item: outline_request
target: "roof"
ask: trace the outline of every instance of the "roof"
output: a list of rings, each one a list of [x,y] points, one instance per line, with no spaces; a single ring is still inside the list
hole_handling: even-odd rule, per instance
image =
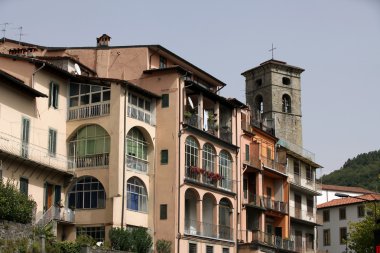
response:
[[[76,63],[82,68],[90,72],[95,75],[97,74],[96,72],[85,65],[78,60],[72,57],[68,56],[36,56],[37,59],[45,60],[49,61],[60,60],[70,60]]]
[[[25,84],[24,82],[17,78],[9,74],[4,71],[0,70],[0,78],[3,78],[7,80],[8,82],[7,84],[12,87],[15,88],[17,88],[18,91],[21,91],[33,97],[48,97],[48,96],[44,94]]]
[[[361,193],[363,194],[368,193],[376,193],[374,192],[361,187],[356,187],[344,186],[332,185],[322,184],[322,190],[340,191],[343,192]]]
[[[349,197],[336,199],[317,205],[318,210],[319,209],[332,207],[349,205],[366,202],[379,201],[380,201],[380,194],[376,194],[366,194],[358,196],[353,197]]]
[[[305,70],[302,68],[290,65],[285,62],[273,59],[271,59],[269,60],[264,62],[259,65],[260,66],[255,67],[243,72],[241,75],[245,75],[252,71],[262,68],[263,66],[267,66],[271,65],[279,67],[285,67],[283,68],[291,69],[297,72],[301,73]]]
[[[165,68],[161,68],[153,69],[144,70],[143,73],[146,74],[158,73],[172,71],[177,71],[177,72],[185,74],[186,73],[191,73],[182,67],[178,65],[174,65]]]

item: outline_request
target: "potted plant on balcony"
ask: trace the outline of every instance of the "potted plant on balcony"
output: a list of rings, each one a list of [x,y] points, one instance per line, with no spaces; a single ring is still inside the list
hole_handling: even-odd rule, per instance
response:
[[[189,119],[193,114],[189,111],[185,111],[184,113],[184,117],[185,119]]]

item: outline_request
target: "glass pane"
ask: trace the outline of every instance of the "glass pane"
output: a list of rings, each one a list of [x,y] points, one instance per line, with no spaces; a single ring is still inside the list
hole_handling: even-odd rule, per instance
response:
[[[84,208],[88,208],[92,207],[90,205],[91,201],[91,197],[90,192],[85,192],[84,195]]]
[[[85,105],[89,104],[89,95],[83,95],[85,96],[81,96],[80,102],[81,100],[81,105]]]
[[[71,83],[70,86],[70,96],[74,96],[79,94],[79,85],[77,84]]]
[[[87,143],[87,150],[86,154],[89,155],[95,154],[95,140],[88,140]]]
[[[110,91],[105,91],[107,92],[103,92],[103,101],[109,101],[110,99]]]
[[[70,98],[70,107],[78,106],[79,101],[79,97],[74,97]]]
[[[97,103],[101,101],[101,93],[93,93],[91,96],[91,103]]]
[[[83,194],[82,192],[78,192],[77,195],[77,199],[76,208],[83,208]]]
[[[82,84],[80,88],[80,90],[81,94],[85,94],[90,92],[90,86],[88,85],[84,85]]]
[[[134,95],[132,95],[132,104],[137,106],[137,97]]]
[[[150,101],[145,101],[145,110],[150,111],[151,104]]]
[[[92,85],[91,88],[91,92],[96,92],[101,91],[101,86],[96,85]]]
[[[144,99],[140,98],[138,98],[138,107],[143,108],[144,108]]]

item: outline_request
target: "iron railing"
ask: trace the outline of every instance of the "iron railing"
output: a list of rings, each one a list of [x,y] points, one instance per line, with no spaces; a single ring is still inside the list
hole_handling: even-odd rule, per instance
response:
[[[258,158],[253,158],[252,155],[249,155],[249,157],[247,157],[246,153],[242,153],[243,159],[243,163],[255,168],[261,169],[261,160],[257,159]],[[248,158],[250,159],[247,159]]]
[[[0,150],[16,156],[22,157],[30,160],[53,168],[59,170],[66,171],[70,168],[72,163],[66,156],[58,154],[52,154],[49,150],[33,144],[28,143],[24,143],[21,139],[5,133],[0,132]]]
[[[272,159],[263,156],[262,155],[261,160],[265,167],[272,169],[284,174],[286,173],[286,168],[284,164],[277,162]]]
[[[97,117],[107,115],[111,114],[110,113],[110,103],[108,102],[104,102],[102,103],[91,104],[87,105],[78,107],[70,107],[68,111],[68,120],[73,120],[89,118]]]
[[[302,147],[287,141],[283,139],[281,139],[276,143],[298,154],[299,155],[308,159],[311,161],[315,161],[315,154],[312,152],[307,150]]]
[[[295,245],[294,241],[287,239],[268,233],[258,230],[241,230],[239,234],[239,237],[240,235],[239,241],[243,242],[254,243],[261,243],[274,248],[286,250],[290,250],[294,251],[295,249]]]
[[[312,179],[308,179],[297,174],[295,174],[291,173],[288,169],[288,178],[291,183],[304,187],[313,191],[318,191],[322,189],[321,187],[321,183]]]
[[[155,123],[155,121],[151,112],[138,107],[132,104],[129,104],[128,107],[127,116],[144,122],[148,124],[154,125]]]
[[[105,153],[103,154],[85,155],[81,156],[71,157],[72,161],[71,166],[72,164],[72,168],[77,168],[96,167],[104,167],[109,165],[109,153]]]
[[[264,205],[265,208],[279,212],[284,213],[288,213],[288,205],[286,202],[274,200],[269,197],[262,197]]]
[[[223,189],[229,191],[234,192],[235,186],[235,181],[228,178],[226,178],[221,175],[220,174],[205,170],[201,168],[193,167],[187,167],[185,176],[187,180],[196,182],[201,183],[205,185],[215,187],[213,188]]]
[[[232,240],[233,240],[234,230],[234,229],[228,226],[208,223],[195,220],[187,219],[185,221],[185,226],[184,233],[188,235],[195,235],[200,236],[217,239]]]
[[[243,204],[247,204],[259,207],[264,207],[263,200],[262,202],[262,197],[258,195],[254,194],[250,192],[248,194],[244,194],[243,203]]]
[[[37,220],[36,225],[40,226],[44,226],[46,225],[53,220],[59,221],[62,222],[74,223],[75,221],[75,212],[69,208],[65,207],[51,206],[47,211],[43,213],[41,217]]]
[[[310,210],[304,210],[301,208],[290,205],[289,208],[289,212],[290,216],[295,218],[318,224],[322,221],[322,219],[319,214],[316,213],[316,209],[314,207]]]
[[[126,167],[140,172],[147,173],[148,169],[148,165],[149,165],[148,161],[140,159],[134,156],[128,155],[126,155]]]
[[[201,117],[196,114],[188,114],[184,116],[184,123],[193,127],[197,128],[201,130],[203,130],[202,121],[202,117]]]

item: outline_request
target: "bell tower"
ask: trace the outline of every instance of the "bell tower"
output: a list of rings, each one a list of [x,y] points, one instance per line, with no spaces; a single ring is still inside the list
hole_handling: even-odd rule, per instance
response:
[[[285,62],[272,59],[262,63],[258,66],[242,73],[246,80],[246,100],[252,111],[254,124],[261,124],[273,128],[275,132],[275,136],[302,147],[302,140],[301,85],[300,76],[304,69],[289,65]]]

